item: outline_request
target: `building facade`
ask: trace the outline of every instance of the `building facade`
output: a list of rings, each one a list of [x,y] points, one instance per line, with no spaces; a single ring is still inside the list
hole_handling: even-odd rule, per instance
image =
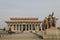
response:
[[[41,31],[42,29],[40,25],[41,23],[42,22],[37,19],[39,18],[10,18],[10,20],[4,22],[7,24],[6,29],[6,31],[10,31],[9,30],[13,32],[19,32],[30,31],[28,32],[33,31]]]

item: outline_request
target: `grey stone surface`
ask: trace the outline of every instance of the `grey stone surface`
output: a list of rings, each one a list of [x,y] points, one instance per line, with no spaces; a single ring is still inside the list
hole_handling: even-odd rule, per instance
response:
[[[32,33],[26,32],[22,33],[15,34],[7,35],[3,36],[5,37],[0,38],[0,40],[43,40],[41,38],[36,35]]]

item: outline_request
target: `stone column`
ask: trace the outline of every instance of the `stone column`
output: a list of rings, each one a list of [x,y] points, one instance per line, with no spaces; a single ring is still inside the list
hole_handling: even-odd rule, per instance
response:
[[[39,31],[39,27],[38,24],[35,24],[35,31]]]
[[[25,31],[27,31],[27,25],[29,24],[25,25]]]
[[[21,31],[23,31],[23,24],[21,24]]]
[[[17,24],[15,24],[15,29],[17,32]]]
[[[18,24],[18,31],[20,31],[20,24]]]
[[[14,25],[12,23],[12,29],[14,32]]]
[[[11,31],[11,24],[9,24],[8,31]]]
[[[40,25],[39,23],[38,26],[38,30],[39,32]]]
[[[31,32],[33,28],[32,27],[32,23],[31,26]]]
[[[40,24],[41,32],[43,29],[41,25]]]
[[[10,24],[8,24],[8,26],[6,30],[9,31],[10,27]]]
[[[44,29],[41,27],[43,27],[41,22],[40,27],[41,31]]]
[[[30,31],[30,25],[28,23],[28,31]]]

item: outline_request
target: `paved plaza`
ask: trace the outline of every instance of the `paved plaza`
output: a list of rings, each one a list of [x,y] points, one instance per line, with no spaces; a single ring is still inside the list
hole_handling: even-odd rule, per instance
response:
[[[19,33],[15,34],[5,35],[4,37],[0,38],[0,40],[42,40],[39,36],[33,33],[27,32],[23,32],[25,33]]]

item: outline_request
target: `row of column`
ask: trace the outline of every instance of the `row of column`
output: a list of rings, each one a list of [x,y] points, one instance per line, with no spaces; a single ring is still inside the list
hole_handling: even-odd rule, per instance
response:
[[[35,31],[39,31],[40,28],[42,31],[40,24],[39,25],[37,24],[10,24],[12,25],[9,24],[8,26],[10,30],[11,28],[11,31],[28,31],[30,30],[33,31],[33,27],[34,27]],[[33,25],[34,25],[35,26],[33,26]],[[24,30],[24,29],[25,29],[26,30]],[[27,29],[28,29],[28,30],[27,30]]]

